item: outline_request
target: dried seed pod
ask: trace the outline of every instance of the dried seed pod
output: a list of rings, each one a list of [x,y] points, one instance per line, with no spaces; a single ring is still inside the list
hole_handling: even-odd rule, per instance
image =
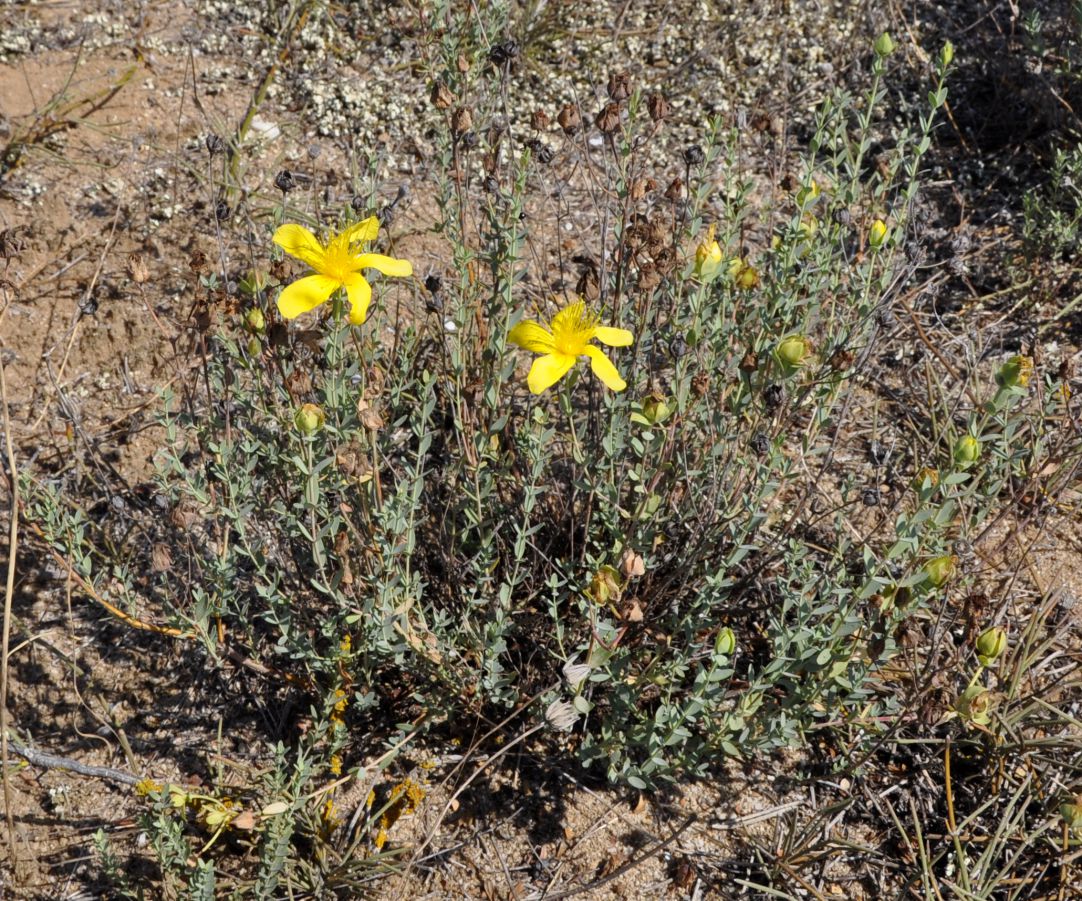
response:
[[[581,126],[581,116],[577,107],[572,104],[568,104],[561,109],[557,117],[557,121],[560,127],[565,133],[569,135],[578,131]]]
[[[208,133],[205,139],[205,145],[208,152],[212,157],[226,150],[226,143],[220,136],[214,133]]]
[[[620,108],[618,103],[614,102],[610,102],[600,111],[595,121],[595,125],[603,134],[610,135],[616,131],[620,123]]]
[[[647,263],[640,267],[639,273],[638,284],[639,289],[643,291],[650,291],[656,288],[661,282],[661,276],[656,267],[653,263]]]
[[[543,110],[539,109],[533,112],[531,116],[531,127],[536,131],[543,131],[547,129],[550,124],[549,116]]]
[[[458,107],[453,113],[451,119],[451,129],[454,136],[459,137],[472,129],[472,114],[468,108],[462,107]]]
[[[657,184],[653,178],[645,177],[641,177],[633,180],[630,191],[630,196],[633,201],[638,201],[643,199],[647,193],[656,190]]]
[[[647,110],[653,122],[659,123],[665,120],[671,113],[671,108],[666,98],[660,93],[651,93],[647,99]]]
[[[630,73],[624,71],[610,73],[607,89],[611,100],[618,103],[623,101],[630,97],[631,92],[630,79]]]
[[[676,203],[684,199],[684,181],[678,176],[671,181],[664,195],[670,202]]]
[[[442,110],[450,108],[454,101],[454,96],[449,87],[443,81],[436,81],[433,86],[430,97],[431,102],[437,109]]]
[[[138,253],[133,253],[129,255],[127,262],[127,270],[129,275],[136,284],[145,284],[149,279],[149,269],[143,256]]]
[[[293,173],[287,169],[282,169],[275,175],[274,183],[277,188],[284,193],[287,193],[296,187],[296,179]]]
[[[697,145],[690,145],[685,150],[683,155],[685,163],[689,166],[694,166],[701,165],[705,159],[705,154],[701,146]]]

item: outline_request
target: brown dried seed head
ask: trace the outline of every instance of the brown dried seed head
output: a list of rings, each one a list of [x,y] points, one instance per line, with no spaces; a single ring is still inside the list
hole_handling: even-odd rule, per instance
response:
[[[583,270],[577,283],[576,292],[582,299],[588,302],[592,302],[598,300],[600,296],[600,286],[597,272],[594,268],[590,267]]]
[[[533,112],[531,118],[531,127],[537,131],[544,131],[550,126],[550,119],[548,115],[544,110],[538,109]]]
[[[659,272],[663,275],[669,275],[675,268],[679,258],[676,248],[670,245],[662,248],[657,252],[653,254],[655,264]]]
[[[138,284],[143,284],[149,280],[149,269],[143,256],[138,253],[133,253],[128,257],[127,264],[127,271],[132,280]]]
[[[196,523],[199,518],[199,514],[197,509],[194,504],[181,502],[171,511],[170,518],[173,525],[178,528],[185,531],[189,529]]]
[[[189,267],[191,271],[197,274],[201,274],[205,272],[207,268],[207,256],[200,250],[195,250],[191,255],[189,261]]]
[[[852,352],[843,348],[837,348],[831,355],[829,359],[829,363],[832,369],[839,372],[847,370],[852,367],[855,358]]]
[[[581,116],[577,107],[572,104],[568,104],[561,109],[557,117],[557,121],[561,129],[567,134],[571,134],[577,131],[581,125]]]
[[[460,107],[453,112],[451,119],[451,123],[452,133],[457,136],[464,134],[472,129],[472,115],[468,108]]]
[[[755,372],[759,366],[759,359],[756,353],[749,351],[744,356],[739,364],[739,368],[742,372],[749,373]]]
[[[595,121],[597,128],[604,134],[612,134],[619,127],[620,121],[620,108],[618,103],[614,102],[610,102],[600,111]]]
[[[647,263],[640,267],[638,283],[640,289],[644,291],[651,291],[660,284],[661,278],[656,266],[652,263]]]
[[[456,67],[461,74],[467,74],[470,68],[470,62],[464,54],[460,53],[457,57],[456,62]]]
[[[630,77],[630,73],[624,71],[620,72],[614,72],[610,74],[608,82],[608,92],[611,99],[615,102],[620,102],[625,100],[631,95]]]
[[[441,81],[437,81],[433,86],[430,97],[431,102],[437,109],[444,110],[449,108],[454,103],[454,96],[448,86]]]
[[[364,427],[371,430],[378,430],[384,426],[384,420],[376,408],[372,406],[365,398],[361,398],[357,404],[357,411],[361,422]]]
[[[654,191],[657,187],[657,183],[653,178],[645,177],[641,177],[635,179],[632,183],[630,191],[630,196],[633,201],[637,201],[643,199],[647,193]]]
[[[151,568],[153,572],[159,573],[168,571],[172,566],[172,561],[170,552],[168,546],[162,543],[155,543],[152,549],[151,562]]]
[[[292,371],[286,379],[286,388],[294,399],[299,399],[307,395],[312,390],[312,384],[311,377],[304,369],[298,368]]]
[[[666,98],[661,93],[652,93],[647,99],[647,106],[648,112],[651,118],[655,123],[659,123],[668,118],[671,112],[671,108]]]
[[[684,184],[682,179],[678,175],[669,185],[665,193],[665,197],[672,202],[678,202],[684,198]]]

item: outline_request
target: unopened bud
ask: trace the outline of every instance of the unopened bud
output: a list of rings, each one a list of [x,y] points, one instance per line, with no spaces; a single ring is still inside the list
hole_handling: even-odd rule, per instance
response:
[[[948,39],[944,44],[940,52],[940,63],[942,70],[948,68],[954,59],[954,46]]]
[[[301,433],[307,435],[313,435],[321,429],[325,422],[325,414],[319,406],[307,402],[297,410],[294,417],[294,424]]]
[[[923,568],[928,582],[936,588],[943,586],[955,574],[957,558],[952,555],[944,555],[928,561]]]
[[[1027,387],[1032,375],[1034,363],[1031,357],[1024,355],[1014,355],[998,371],[995,376],[997,384],[1001,387]]]
[[[715,655],[728,657],[732,656],[736,648],[736,639],[735,634],[731,628],[725,627],[720,630],[715,641]]]
[[[655,393],[649,395],[642,400],[642,416],[650,426],[663,421],[670,415],[671,411],[664,399],[661,395]]]
[[[895,49],[895,44],[888,32],[883,32],[876,40],[873,45],[875,53],[881,58],[890,55]]]
[[[750,290],[758,286],[760,279],[758,270],[742,258],[735,258],[728,263],[729,274],[737,288]]]
[[[695,275],[702,281],[708,281],[716,275],[722,262],[722,251],[714,236],[716,226],[712,224],[709,228],[701,243],[697,246],[695,256]]]
[[[980,441],[975,437],[971,435],[965,435],[956,442],[953,452],[954,461],[960,466],[964,468],[972,465],[978,461],[981,451]]]
[[[266,325],[265,315],[260,308],[256,307],[249,310],[245,316],[245,324],[247,329],[254,334],[261,334],[265,331]]]
[[[873,249],[877,249],[883,246],[889,234],[889,230],[884,221],[880,219],[876,219],[872,224],[869,230],[869,244]]]
[[[785,338],[777,345],[776,352],[777,357],[786,369],[795,369],[803,364],[811,352],[810,342],[802,335],[792,335]]]
[[[976,640],[975,645],[980,663],[987,667],[1002,654],[1006,647],[1007,641],[1007,634],[1004,629],[997,627],[991,627],[980,634]]]
[[[821,191],[818,184],[813,177],[808,186],[800,188],[796,195],[796,203],[799,209],[813,203],[819,198]]]

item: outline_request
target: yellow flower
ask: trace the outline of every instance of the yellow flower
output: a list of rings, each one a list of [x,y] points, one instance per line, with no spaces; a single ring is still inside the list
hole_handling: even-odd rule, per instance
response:
[[[720,267],[723,257],[721,249],[715,238],[715,225],[711,224],[701,243],[697,246],[695,256],[695,274],[701,281],[708,281],[715,275]]]
[[[351,306],[349,318],[352,325],[361,325],[365,321],[371,297],[371,286],[361,273],[365,269],[375,269],[385,275],[403,277],[412,276],[412,266],[409,261],[373,253],[355,253],[355,245],[374,241],[378,232],[378,219],[374,216],[349,227],[331,238],[325,246],[307,229],[297,224],[286,224],[279,227],[273,237],[274,243],[313,269],[314,273],[292,283],[281,292],[277,302],[280,313],[285,319],[293,319],[325,302],[336,290],[344,288]]]
[[[572,367],[580,356],[589,356],[594,374],[610,389],[620,392],[626,388],[626,383],[603,351],[589,342],[595,338],[602,343],[612,347],[629,346],[635,338],[628,330],[598,325],[598,316],[587,310],[582,300],[566,307],[554,316],[550,324],[551,331],[534,322],[524,321],[515,326],[507,336],[511,342],[527,350],[544,355],[534,361],[528,376],[528,384],[532,393],[539,394],[559,381]]]

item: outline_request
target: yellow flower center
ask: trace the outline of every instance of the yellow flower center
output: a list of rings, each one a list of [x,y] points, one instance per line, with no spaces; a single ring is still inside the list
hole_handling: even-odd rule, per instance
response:
[[[556,353],[577,357],[584,355],[586,347],[594,335],[599,319],[597,315],[587,310],[583,301],[569,306],[552,320],[551,325]]]
[[[323,275],[341,282],[345,281],[349,275],[356,271],[355,257],[351,252],[350,244],[340,236],[331,240],[326,248],[322,262],[318,271]]]

